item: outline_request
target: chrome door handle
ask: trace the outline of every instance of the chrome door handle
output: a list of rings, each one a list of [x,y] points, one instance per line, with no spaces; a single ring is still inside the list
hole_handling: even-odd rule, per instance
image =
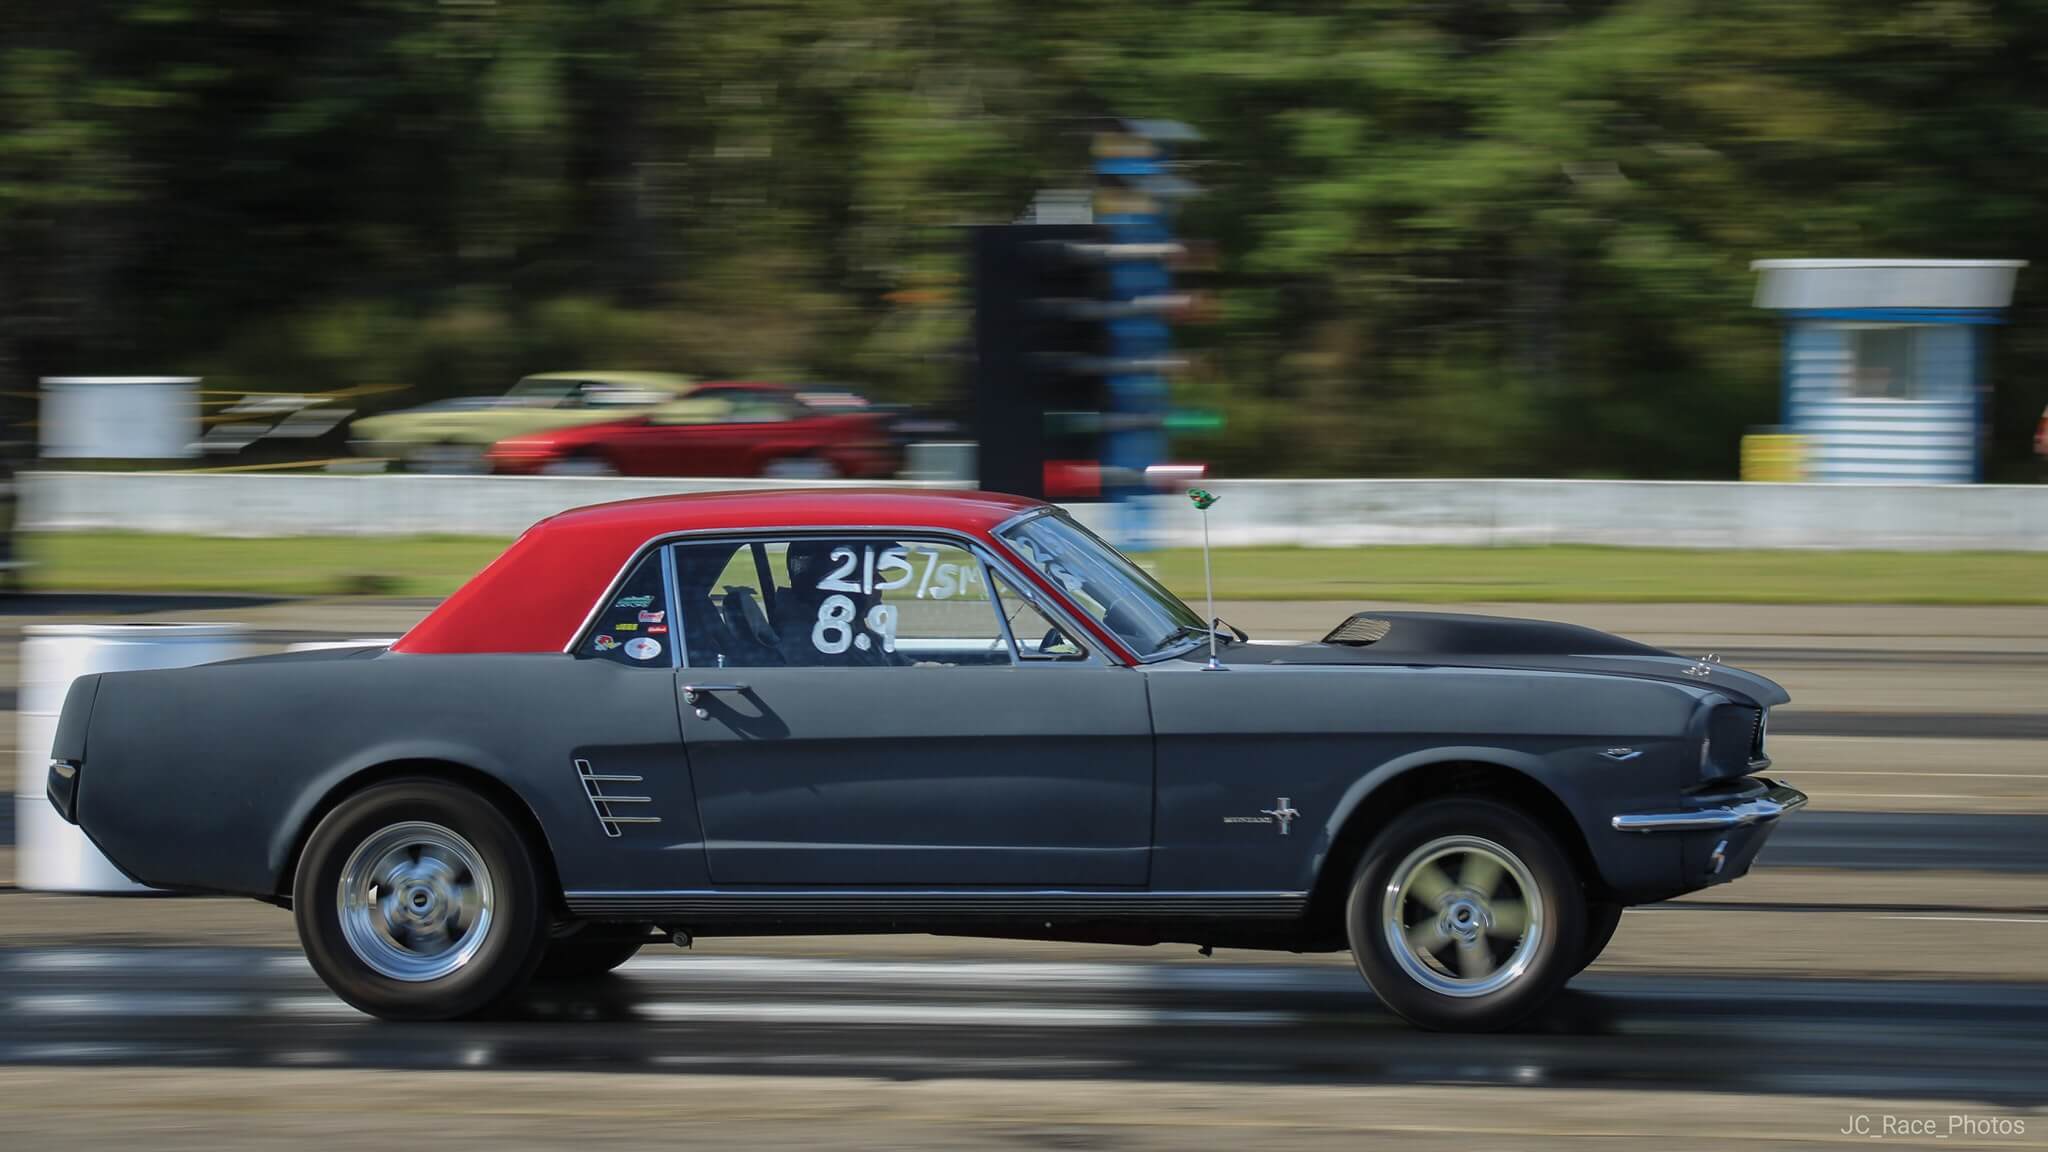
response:
[[[739,683],[708,684],[684,684],[681,689],[686,703],[697,704],[701,694],[712,692],[731,692],[744,693],[750,690],[748,685]]]

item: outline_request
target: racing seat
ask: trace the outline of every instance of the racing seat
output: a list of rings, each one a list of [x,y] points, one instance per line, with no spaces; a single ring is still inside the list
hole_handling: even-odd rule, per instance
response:
[[[719,612],[726,630],[748,665],[779,666],[786,663],[781,654],[778,637],[753,589],[745,586],[729,585],[719,603]]]

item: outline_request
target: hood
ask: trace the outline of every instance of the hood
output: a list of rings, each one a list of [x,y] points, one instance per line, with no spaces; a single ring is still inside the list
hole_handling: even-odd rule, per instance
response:
[[[1770,679],[1720,663],[1710,663],[1594,629],[1557,622],[1454,613],[1377,611],[1350,616],[1321,641],[1231,644],[1218,651],[1221,662],[1234,665],[1421,665],[1512,669],[1635,676],[1714,690],[1765,708],[1786,702],[1790,695]]]

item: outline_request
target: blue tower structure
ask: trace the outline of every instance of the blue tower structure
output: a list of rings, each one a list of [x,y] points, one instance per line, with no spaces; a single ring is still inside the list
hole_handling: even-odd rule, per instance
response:
[[[2003,320],[2022,261],[1965,260],[1803,259],[1758,261],[1757,307],[1774,311],[1785,320],[1781,424],[1798,441],[1804,479],[1817,482],[1968,483],[1981,478],[1983,423],[1991,388],[1984,372],[1991,334]]]
[[[1171,262],[1182,250],[1174,235],[1170,213],[1174,205],[1197,190],[1172,172],[1171,146],[1200,140],[1196,131],[1175,121],[1124,120],[1117,130],[1097,134],[1093,148],[1096,189],[1094,221],[1109,232],[1112,256],[1107,265],[1109,302],[1105,314],[1109,351],[1105,391],[1108,402],[1101,433],[1106,495],[1121,504],[1117,535],[1125,546],[1141,549],[1151,544],[1142,498],[1149,490],[1145,470],[1167,459],[1170,397],[1166,374],[1175,368],[1168,315],[1179,304],[1172,292]]]

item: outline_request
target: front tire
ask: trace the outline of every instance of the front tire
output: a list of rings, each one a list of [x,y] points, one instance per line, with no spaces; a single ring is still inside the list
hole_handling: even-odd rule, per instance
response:
[[[302,944],[314,971],[340,999],[373,1016],[402,1021],[453,1019],[482,1013],[523,986],[540,960],[546,943],[545,889],[523,835],[502,810],[473,793],[439,780],[412,777],[375,786],[345,800],[318,824],[304,848],[294,882],[293,909]]]
[[[1589,901],[1587,905],[1586,940],[1573,974],[1577,975],[1596,961],[1611,941],[1621,919],[1624,907],[1621,903]]]
[[[1489,1031],[1510,1028],[1534,1011],[1577,971],[1586,941],[1584,898],[1571,861],[1543,826],[1515,808],[1493,799],[1432,800],[1403,813],[1370,844],[1354,876],[1347,905],[1347,930],[1358,967],[1384,1005],[1413,1024],[1436,1030]]]

